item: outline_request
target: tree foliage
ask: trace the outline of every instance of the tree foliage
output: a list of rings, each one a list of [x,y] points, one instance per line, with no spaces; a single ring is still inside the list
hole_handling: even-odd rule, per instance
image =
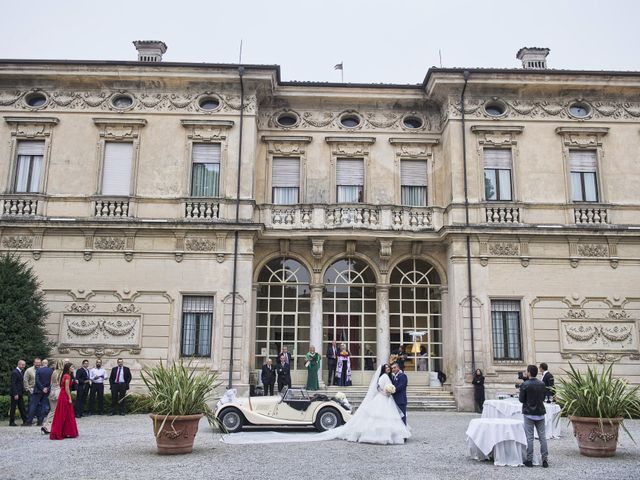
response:
[[[11,370],[17,365],[18,360],[23,359],[29,365],[35,357],[47,358],[53,345],[46,337],[45,322],[48,313],[38,279],[29,265],[14,254],[5,254],[0,257],[0,394],[8,393]]]

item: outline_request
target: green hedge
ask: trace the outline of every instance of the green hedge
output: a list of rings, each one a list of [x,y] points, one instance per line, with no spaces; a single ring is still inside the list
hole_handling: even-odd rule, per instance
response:
[[[126,413],[137,413],[144,414],[150,412],[149,399],[146,395],[136,394],[131,394],[126,396],[125,405],[125,409]],[[7,420],[9,416],[10,404],[10,396],[6,395],[0,395],[0,420]],[[111,393],[104,393],[104,413],[109,415],[111,407]],[[25,405],[28,411],[28,397],[26,394],[24,397]],[[88,406],[89,404],[88,399],[85,405],[85,411],[88,411]],[[18,411],[16,410],[17,421],[20,420]],[[94,409],[97,409],[97,400],[94,404]],[[75,391],[72,395],[75,403]]]

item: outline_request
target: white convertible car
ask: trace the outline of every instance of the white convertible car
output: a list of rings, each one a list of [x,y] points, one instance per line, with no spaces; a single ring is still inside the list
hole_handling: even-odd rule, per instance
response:
[[[330,430],[348,421],[351,416],[351,408],[345,396],[338,394],[334,398],[321,393],[312,393],[300,388],[285,389],[280,395],[273,396],[237,398],[234,391],[227,391],[217,404],[215,415],[219,421],[229,433],[239,432],[245,426],[275,427],[288,426],[313,426],[320,431]]]

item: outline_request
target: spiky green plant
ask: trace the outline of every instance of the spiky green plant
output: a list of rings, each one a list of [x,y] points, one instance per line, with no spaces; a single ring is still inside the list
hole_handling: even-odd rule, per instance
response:
[[[219,425],[209,404],[213,400],[214,390],[221,385],[218,373],[208,368],[199,368],[190,361],[186,365],[182,359],[167,365],[161,361],[156,365],[144,367],[141,373],[141,377],[149,392],[150,406],[151,412],[165,416],[177,416],[203,414],[211,426]],[[158,429],[158,436],[165,424],[165,418]]]
[[[565,371],[567,377],[560,377],[556,383],[555,390],[556,401],[562,406],[562,415],[595,418],[599,419],[600,429],[603,425],[603,420],[615,418],[631,418],[640,415],[640,407],[639,386],[632,387],[623,379],[613,377],[613,364],[602,368],[599,373],[596,368],[587,367],[587,371],[584,375],[569,362],[570,371]],[[630,433],[622,422],[623,430],[633,439]]]

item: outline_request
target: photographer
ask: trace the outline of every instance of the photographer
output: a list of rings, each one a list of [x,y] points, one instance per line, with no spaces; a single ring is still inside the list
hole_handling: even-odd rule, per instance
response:
[[[545,428],[545,416],[546,410],[544,405],[545,393],[545,386],[543,382],[537,379],[538,369],[535,365],[529,365],[525,374],[526,380],[520,387],[519,401],[523,404],[522,411],[524,419],[524,428],[527,441],[527,458],[524,464],[527,467],[532,467],[534,434],[534,426],[537,432],[540,443],[540,449],[544,468],[548,468],[548,452]]]

